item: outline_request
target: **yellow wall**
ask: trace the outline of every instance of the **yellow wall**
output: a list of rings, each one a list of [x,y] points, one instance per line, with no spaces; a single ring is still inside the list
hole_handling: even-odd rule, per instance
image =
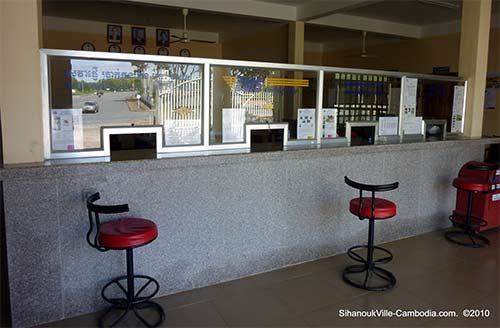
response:
[[[271,28],[263,32],[259,32],[252,35],[234,39],[223,43],[222,48],[223,59],[226,59],[260,61],[286,63],[288,62],[288,26],[286,25]]]
[[[40,3],[36,0],[26,0],[22,1],[0,1],[0,104],[2,120],[2,132],[4,159],[5,164],[33,162],[39,162],[43,160],[43,142],[40,63],[39,48],[39,26],[41,14],[40,9]]]
[[[66,31],[46,30],[43,31],[43,47],[53,49],[81,50],[81,47],[84,42],[90,42],[95,45],[96,51],[108,52],[109,44],[106,38],[106,24],[96,22],[96,24],[101,24],[103,28],[103,34]],[[168,47],[169,55],[178,55],[181,48],[185,48],[189,49],[192,57],[215,58],[221,58],[222,54],[222,49],[221,45],[217,43],[213,44],[192,42],[188,44],[179,43],[173,43]],[[147,54],[157,54],[156,40],[154,36],[155,28],[147,28],[148,32],[152,32],[154,35],[147,39],[145,49]],[[135,46],[131,44],[131,38],[129,34],[124,33],[122,44],[119,44],[122,53],[132,53]],[[130,30],[130,26],[123,25],[123,32]]]
[[[495,110],[488,110],[484,111],[483,122],[483,135],[500,135],[500,89],[497,89],[496,94],[496,106]],[[500,76],[500,29],[497,29],[490,31],[489,56],[488,57],[488,73],[493,74]]]

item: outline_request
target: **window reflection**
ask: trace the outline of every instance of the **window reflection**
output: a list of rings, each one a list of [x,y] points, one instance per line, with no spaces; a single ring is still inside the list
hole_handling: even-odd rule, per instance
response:
[[[199,65],[142,62],[138,61],[117,61],[51,58],[50,63],[51,123],[52,151],[67,151],[97,149],[101,148],[101,127],[126,126],[163,125],[165,133],[164,138],[165,146],[201,144],[202,96],[202,71]]]

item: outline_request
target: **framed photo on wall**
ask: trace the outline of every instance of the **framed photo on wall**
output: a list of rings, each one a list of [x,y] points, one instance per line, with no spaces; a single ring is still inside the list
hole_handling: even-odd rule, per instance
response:
[[[142,46],[146,44],[146,32],[145,28],[137,27],[132,27],[131,30],[132,45],[135,45]]]
[[[116,43],[121,44],[122,42],[122,26],[118,25],[114,25],[108,24],[107,27],[107,39],[108,43]]]
[[[157,47],[169,47],[170,33],[171,32],[167,29],[157,29],[156,32],[156,43]]]

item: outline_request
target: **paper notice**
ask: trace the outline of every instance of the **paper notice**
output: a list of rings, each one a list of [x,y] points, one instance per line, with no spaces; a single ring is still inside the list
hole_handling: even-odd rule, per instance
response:
[[[305,108],[298,108],[297,131],[297,139],[314,139],[315,131],[315,109]]]
[[[379,125],[378,129],[379,133],[379,136],[385,136],[398,135],[398,117],[380,117],[379,120]]]
[[[323,111],[323,138],[336,138],[337,136],[336,128],[337,124],[337,109],[335,108],[324,108]]]
[[[463,115],[465,108],[465,86],[454,86],[454,94],[452,110],[452,115],[451,126],[450,130],[453,134],[453,132],[462,132],[463,122]]]

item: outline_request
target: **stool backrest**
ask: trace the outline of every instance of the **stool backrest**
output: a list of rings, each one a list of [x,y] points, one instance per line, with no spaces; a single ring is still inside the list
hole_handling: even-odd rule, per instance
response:
[[[375,201],[375,192],[384,192],[394,190],[399,187],[399,182],[392,183],[383,185],[372,185],[359,183],[352,180],[345,176],[344,179],[345,183],[351,187],[359,190],[359,199],[360,197],[358,213],[361,213],[363,193],[365,191],[371,192],[371,200],[372,218],[374,217]]]
[[[86,238],[88,243],[91,247],[95,248],[100,251],[105,251],[109,250],[103,247],[99,243],[100,221],[99,214],[116,214],[128,212],[129,208],[128,204],[112,205],[98,205],[94,203],[101,198],[99,193],[95,193],[88,197],[86,203],[88,211],[89,219],[89,229]],[[91,236],[94,229],[94,224],[96,228],[95,234],[93,240],[92,240]]]

